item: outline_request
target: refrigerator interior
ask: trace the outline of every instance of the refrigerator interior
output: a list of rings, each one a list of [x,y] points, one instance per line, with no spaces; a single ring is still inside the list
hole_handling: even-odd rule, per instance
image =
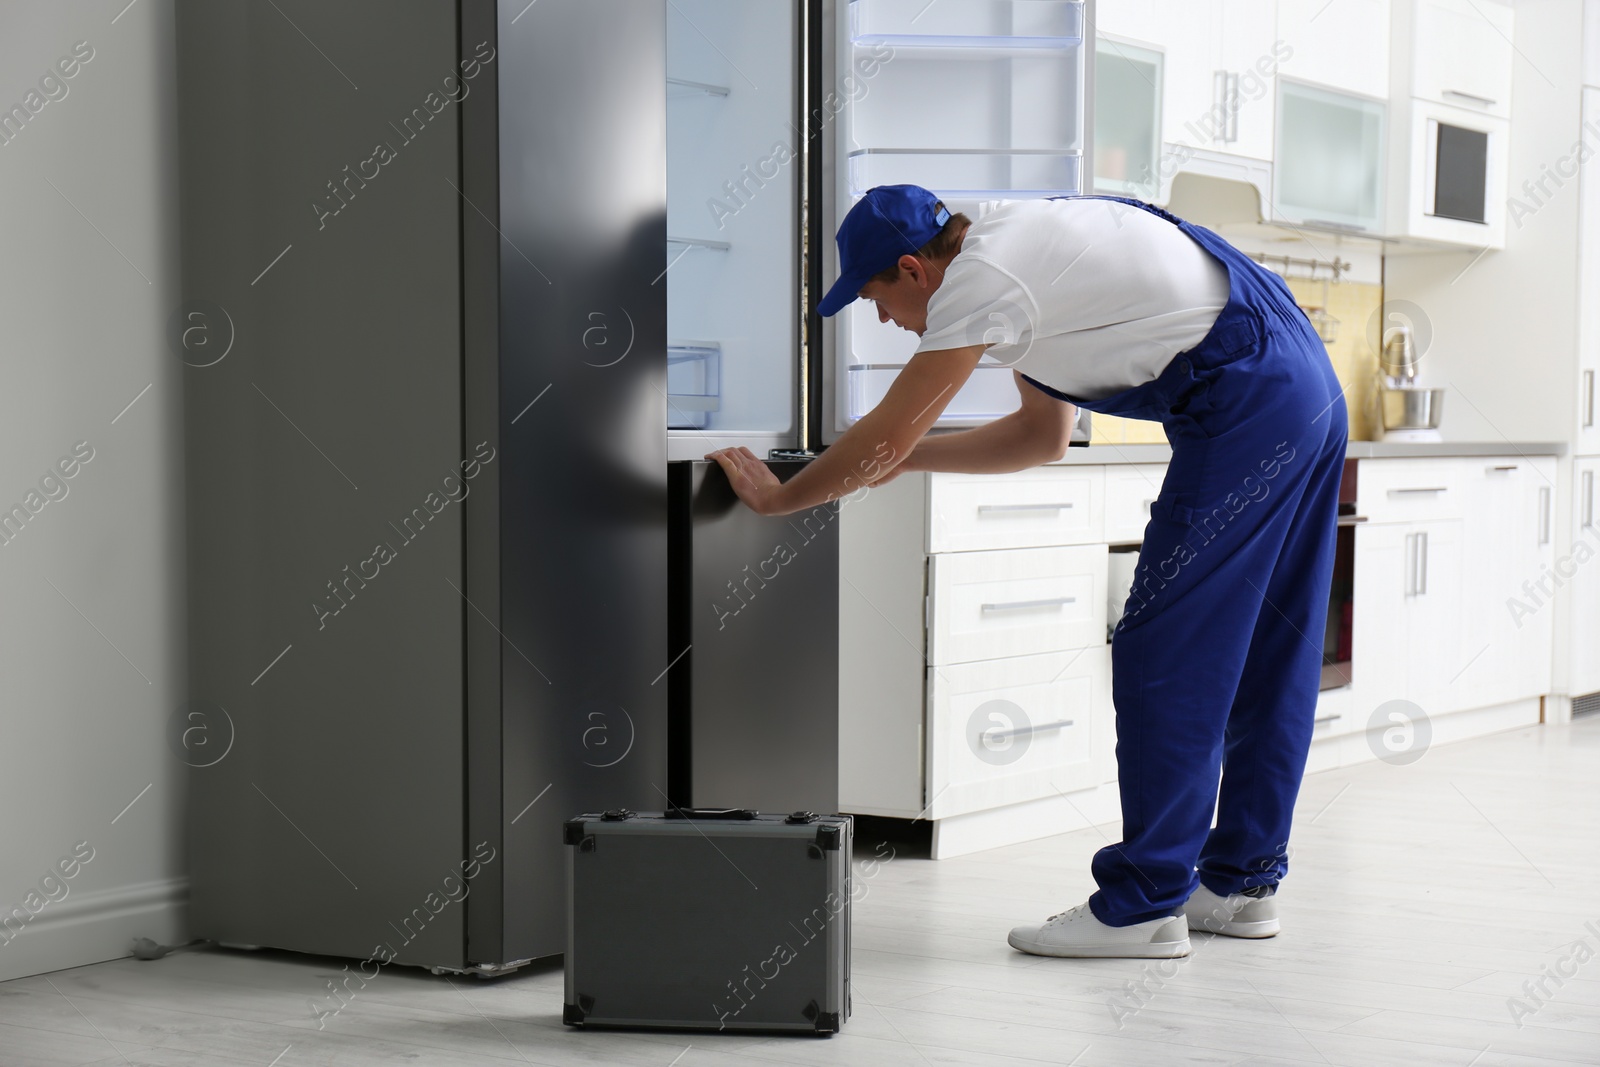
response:
[[[1083,0],[967,0],[929,5],[925,0],[854,0],[834,6],[832,77],[826,86],[846,99],[833,128],[832,218],[824,224],[826,280],[838,276],[832,233],[847,210],[873,185],[913,183],[940,193],[950,208],[977,220],[996,201],[1080,193],[1086,125],[1086,14]],[[832,333],[832,417],[825,436],[829,441],[877,404],[917,347],[916,335],[880,321],[874,304],[858,301],[835,317]],[[1010,368],[987,356],[938,421],[943,426],[975,425],[1015,410],[1019,401]],[[1019,324],[998,312],[984,336],[1004,337]]]
[[[770,447],[793,447],[795,436],[800,299],[800,141],[797,135],[801,51],[798,8],[791,0],[673,0],[666,9],[668,235],[663,283],[667,289],[669,455],[676,459],[699,459],[712,448],[743,443],[761,455]]]

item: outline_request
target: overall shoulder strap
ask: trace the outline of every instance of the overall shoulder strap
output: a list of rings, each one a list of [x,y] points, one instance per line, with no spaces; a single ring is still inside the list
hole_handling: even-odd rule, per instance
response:
[[[1116,202],[1140,208],[1168,221],[1176,225],[1181,225],[1183,220],[1159,207],[1134,198],[1097,194],[1079,194],[1067,196],[1058,196],[1046,198],[1051,200],[1080,199],[1092,199]]]

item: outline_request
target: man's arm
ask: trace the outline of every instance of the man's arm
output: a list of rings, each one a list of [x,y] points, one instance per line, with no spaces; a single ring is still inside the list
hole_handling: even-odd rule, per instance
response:
[[[987,344],[915,354],[893,381],[883,400],[785,484],[747,447],[723,449],[707,454],[724,468],[738,496],[760,514],[781,515],[809,508],[847,495],[885,477],[888,472],[907,457],[971,375]]]
[[[1068,446],[1077,415],[1077,406],[1058,399],[1023,381],[1019,372],[1012,371],[1022,404],[1016,411],[972,430],[925,436],[892,474],[910,470],[976,473],[1010,473],[1062,458]]]

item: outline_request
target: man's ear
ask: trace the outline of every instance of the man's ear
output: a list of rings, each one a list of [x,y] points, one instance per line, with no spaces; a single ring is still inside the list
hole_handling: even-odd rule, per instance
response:
[[[920,286],[925,285],[927,280],[926,264],[918,257],[910,254],[905,254],[897,261],[897,265],[904,271],[910,274],[913,280]]]

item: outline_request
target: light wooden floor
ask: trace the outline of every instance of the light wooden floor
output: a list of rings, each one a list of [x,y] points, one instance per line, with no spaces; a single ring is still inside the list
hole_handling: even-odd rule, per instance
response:
[[[1182,962],[1052,960],[1017,954],[1003,942],[1007,929],[1081,901],[1090,889],[1087,860],[1104,838],[1095,830],[937,863],[901,854],[880,868],[855,913],[854,1014],[843,1034],[830,1039],[573,1032],[560,1025],[561,974],[547,967],[493,982],[445,979],[389,967],[320,1033],[306,1004],[345,960],[194,950],[151,964],[129,959],[0,984],[0,1064],[11,1065],[370,1065],[604,1064],[733,1067],[746,1064],[971,1065],[1395,1064],[1473,1067],[1600,1064],[1600,720],[1567,727],[1533,728],[1435,749],[1409,767],[1378,763],[1309,777],[1302,792],[1291,875],[1280,897],[1286,932],[1266,943],[1196,937],[1194,955]],[[1528,1000],[1523,983],[1543,979],[1545,993]],[[1511,997],[1533,1013],[1513,1022]],[[1130,981],[1143,985],[1142,1006],[1127,994]]]

